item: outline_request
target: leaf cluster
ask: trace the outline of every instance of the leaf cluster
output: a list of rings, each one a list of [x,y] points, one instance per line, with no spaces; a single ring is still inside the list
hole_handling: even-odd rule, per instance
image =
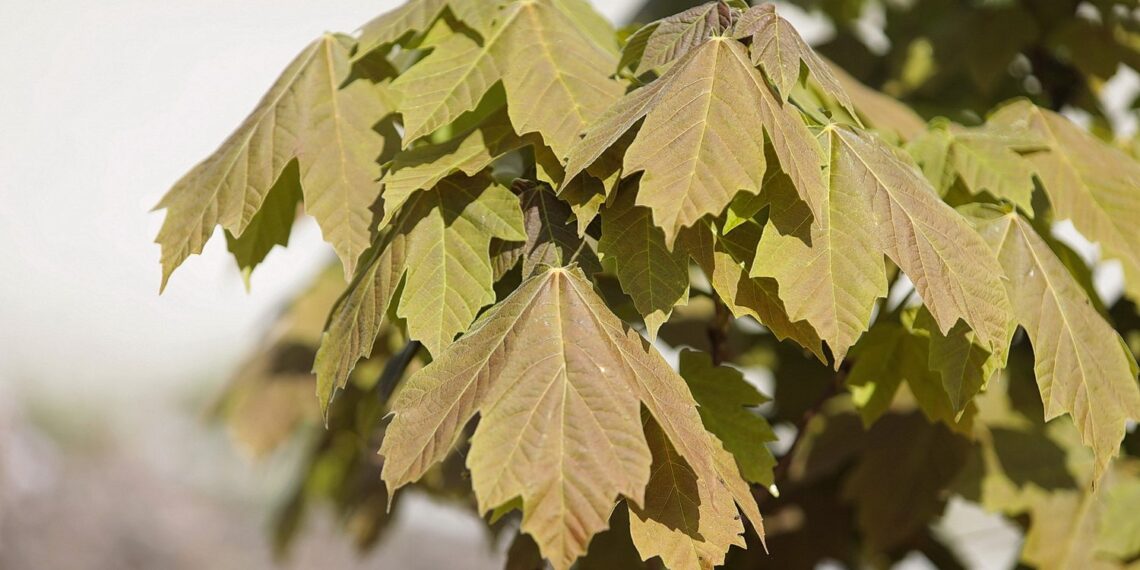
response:
[[[165,281],[220,226],[241,269],[251,273],[276,244],[285,245],[299,211],[313,215],[341,264],[296,306],[329,307],[324,326],[298,324],[292,352],[311,364],[320,407],[258,402],[287,373],[308,380],[306,370],[278,366],[286,352],[279,338],[253,360],[222,408],[230,419],[262,413],[281,427],[247,429],[255,450],[273,449],[301,425],[322,419],[330,430],[313,435],[308,470],[279,527],[287,538],[308,498],[326,497],[364,523],[366,543],[384,526],[399,488],[417,483],[522,530],[511,556],[545,559],[556,568],[585,567],[622,552],[677,568],[799,562],[802,555],[881,565],[917,549],[933,559],[945,554],[925,526],[941,512],[951,491],[1030,522],[1024,560],[1035,565],[1125,564],[1138,554],[1136,538],[1113,522],[1136,496],[1135,459],[1114,460],[1140,407],[1135,351],[1093,288],[1089,266],[1050,232],[1053,222],[1066,220],[1125,269],[1127,295],[1140,298],[1140,162],[1027,98],[1006,101],[969,126],[943,119],[926,122],[900,102],[861,84],[810,47],[774,6],[712,1],[619,35],[582,0],[415,0],[366,24],[356,37],[326,34],[303,51],[229,140],[181,180],[158,206],[168,212],[159,236]],[[793,423],[797,441],[778,461],[764,444],[776,439],[768,420]],[[775,379],[773,409],[756,411],[767,399],[739,372],[766,368]],[[1062,457],[1044,482],[1017,469]],[[1010,404],[1016,380],[1038,406],[1029,412]],[[828,542],[811,556],[791,543],[825,535]],[[1079,535],[1064,553],[1054,535]]]

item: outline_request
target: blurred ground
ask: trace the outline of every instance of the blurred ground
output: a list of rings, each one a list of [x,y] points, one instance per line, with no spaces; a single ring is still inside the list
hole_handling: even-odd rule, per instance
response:
[[[361,557],[325,512],[318,511],[308,521],[289,557],[279,565],[272,559],[266,524],[274,498],[286,489],[289,457],[279,457],[257,466],[238,456],[224,434],[197,424],[191,416],[169,418],[176,426],[162,437],[112,438],[93,430],[56,421],[47,425],[19,414],[8,401],[0,412],[0,568],[16,570],[201,570],[241,570],[265,568],[418,569],[457,568],[502,568],[500,549],[486,541],[480,521],[421,496],[412,496],[377,550]],[[180,437],[170,439],[171,432],[182,432]]]

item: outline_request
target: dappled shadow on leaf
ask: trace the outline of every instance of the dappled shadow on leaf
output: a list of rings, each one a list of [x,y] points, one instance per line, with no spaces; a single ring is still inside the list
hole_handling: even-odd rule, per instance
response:
[[[791,178],[778,167],[778,160],[770,144],[766,145],[767,167],[761,193],[765,205],[769,205],[768,219],[780,234],[795,237],[810,247],[812,243],[810,230],[814,217],[807,203],[802,200]]]
[[[640,508],[635,505],[630,507],[637,516],[644,519],[648,518],[670,530],[676,530],[698,541],[703,540],[700,532],[701,504],[697,475],[685,460],[677,451],[647,410],[643,408],[642,415],[646,438],[652,454],[651,477],[646,488],[644,503]]]

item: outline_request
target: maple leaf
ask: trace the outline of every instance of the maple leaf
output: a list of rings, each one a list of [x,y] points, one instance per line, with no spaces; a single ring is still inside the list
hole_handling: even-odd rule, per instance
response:
[[[776,436],[765,418],[752,410],[769,400],[747,381],[739,370],[725,366],[715,366],[709,354],[685,349],[680,356],[679,372],[688,384],[699,406],[698,410],[706,428],[720,439],[726,448],[734,457],[744,478],[751,482],[769,486],[774,483],[772,471],[776,463],[771,451],[763,444],[776,441]]]
[[[805,319],[813,325],[829,343],[838,365],[847,351],[867,327],[876,299],[886,295],[884,254],[897,264],[912,281],[944,334],[960,319],[972,327],[985,347],[995,353],[1008,344],[1009,301],[1003,294],[1000,266],[986,244],[959,214],[938,199],[928,183],[909,162],[875,137],[841,126],[831,126],[821,131],[820,138],[827,150],[829,194],[825,197],[825,211],[811,224],[807,213],[781,200],[782,207],[774,208],[753,264],[752,275],[772,277],[780,283],[780,293],[793,320]]]
[[[394,417],[380,451],[385,460],[382,476],[391,491],[418,479],[456,444],[466,423],[477,413],[481,418],[471,442],[468,463],[481,511],[487,511],[521,496],[524,512],[522,526],[557,568],[565,568],[584,553],[590,537],[605,528],[618,494],[643,507],[652,457],[641,426],[639,408],[644,405],[679,454],[706,485],[723,486],[758,529],[761,517],[739,472],[714,459],[721,443],[704,429],[686,385],[655,350],[611,313],[579,270],[555,269],[531,278],[482,317],[470,332],[409,380],[393,402]]]
[[[263,261],[276,245],[287,246],[294,222],[298,215],[298,208],[303,199],[300,177],[296,161],[292,161],[278,178],[264,200],[260,209],[253,217],[240,237],[235,237],[230,231],[226,231],[227,246],[241,270],[248,290],[250,286],[250,276],[255,268]]]
[[[570,206],[556,197],[550,188],[542,184],[516,183],[524,216],[527,238],[525,243],[521,244],[520,258],[523,262],[522,273],[524,277],[529,277],[548,268],[577,265],[588,275],[602,270],[595,250],[597,246],[592,237],[579,235],[573,227],[573,211]]]
[[[613,204],[606,209],[602,219],[602,234],[598,246],[601,253],[615,260],[617,277],[624,291],[631,297],[638,312],[644,317],[649,338],[655,340],[659,327],[669,319],[675,305],[687,303],[689,290],[689,254],[682,248],[676,248],[672,251],[666,246],[664,233],[653,224],[650,210],[635,204],[637,188],[631,187],[619,193]]]
[[[641,90],[634,91],[594,124],[568,157],[567,180],[581,172],[643,117],[645,122],[624,157],[623,178],[642,172],[638,204],[653,209],[654,223],[663,229],[670,248],[680,230],[695,224],[702,216],[721,213],[738,192],[758,194],[765,167],[764,143],[759,133],[768,132],[783,168],[792,177],[801,196],[814,211],[823,188],[819,147],[795,111],[775,98],[747,57],[744,46],[731,38],[714,37],[688,53],[663,76]],[[759,113],[740,113],[738,109],[756,109]]]
[[[156,206],[168,213],[156,240],[162,247],[163,288],[172,273],[189,255],[199,254],[217,225],[241,239],[287,165],[297,159],[306,211],[316,219],[326,240],[333,245],[348,276],[352,275],[358,258],[371,242],[369,207],[380,190],[375,182],[381,172],[377,160],[385,151],[386,143],[395,133],[390,125],[376,131],[372,128],[391,113],[366,79],[344,83],[349,76],[350,52],[355,42],[344,36],[326,35],[311,44],[297,56],[243,124],[214,153],[184,176]]]
[[[751,258],[760,238],[760,229],[754,221],[718,236],[712,226],[700,224],[682,234],[679,242],[688,251],[701,267],[718,297],[736,317],[750,316],[766,327],[779,339],[791,339],[825,362],[820,339],[813,327],[805,321],[793,321],[788,315],[786,309],[777,293],[777,285],[774,280],[750,278],[749,273]]]
[[[525,145],[525,141],[516,135],[502,112],[493,115],[475,127],[445,142],[422,146],[401,153],[393,160],[381,181],[384,212],[379,224],[381,228],[388,226],[401,210],[405,202],[417,191],[432,188],[449,176],[458,173],[474,176],[487,168],[497,159]]]
[[[1092,306],[1084,290],[1033,228],[1016,214],[1002,214],[991,209],[975,208],[973,212],[979,229],[996,252],[1009,280],[1006,286],[1013,301],[1013,316],[1028,335],[1037,356],[1035,370],[1047,421],[1066,413],[1071,415],[1084,441],[1095,453],[1094,479],[1098,479],[1118,452],[1128,419],[1140,419],[1140,387],[1137,383],[1137,363],[1119,335]]]
[[[1022,100],[1006,105],[990,116],[988,123],[1006,127],[1015,132],[1034,134],[1051,150],[1027,156],[1043,186],[1058,220],[1071,220],[1076,229],[1092,241],[1101,243],[1110,257],[1120,258],[1127,272],[1140,269],[1140,224],[1135,223],[1140,213],[1140,193],[1135,190],[1140,183],[1140,164],[1120,151],[1105,144],[1061,116]]]
[[[616,55],[591,32],[599,23],[575,0],[516,0],[504,4],[479,43],[457,31],[434,46],[432,53],[408,69],[392,86],[404,99],[399,109],[406,123],[405,145],[452,122],[465,112],[475,109],[483,97],[496,83],[501,82],[506,92],[511,123],[519,134],[535,133],[560,156],[565,154],[588,124],[620,97],[622,85],[608,77],[607,71],[616,65]],[[559,113],[549,112],[549,108],[564,109]],[[541,99],[542,105],[530,104]]]
[[[869,427],[879,421],[895,402],[901,386],[905,384],[914,401],[929,420],[942,422],[955,431],[968,434],[972,426],[972,409],[962,413],[955,409],[944,387],[941,373],[930,368],[930,339],[928,333],[915,324],[919,311],[905,311],[902,316],[902,322],[884,321],[878,323],[867,332],[853,348],[851,354],[854,364],[847,378],[853,401],[865,425]]]
[[[787,100],[792,90],[800,80],[802,67],[806,68],[827,94],[836,99],[854,118],[855,109],[845,89],[833,73],[831,67],[810,48],[791,24],[779,15],[774,4],[765,3],[744,12],[733,31],[735,38],[751,37],[750,51],[753,63],[762,68],[767,78],[773,83],[783,99]]]
[[[642,28],[645,38],[643,47],[635,44],[637,64],[633,67],[635,71],[642,72],[662,68],[677,60],[712,37],[720,34],[731,24],[732,10],[723,2],[710,2],[654,22]]]
[[[945,195],[956,181],[960,181],[970,193],[976,195],[986,191],[996,198],[1007,200],[1029,214],[1033,215],[1032,195],[1035,187],[1033,166],[1023,155],[1046,150],[1039,139],[998,127],[966,128],[940,121],[929,131],[909,143],[907,148],[922,167],[924,173],[941,195]]]
[[[480,309],[494,301],[493,274],[489,253],[491,238],[521,241],[527,239],[517,198],[507,189],[493,183],[486,174],[472,178],[462,177],[445,179],[430,190],[418,192],[374,251],[373,257],[354,280],[345,296],[333,311],[314,366],[318,379],[318,394],[322,407],[326,411],[335,388],[343,385],[355,362],[371,353],[373,344],[391,303],[398,301],[396,313],[407,321],[409,336],[423,343],[433,355],[440,354],[458,334],[466,330]],[[406,275],[402,296],[396,300],[395,295]]]

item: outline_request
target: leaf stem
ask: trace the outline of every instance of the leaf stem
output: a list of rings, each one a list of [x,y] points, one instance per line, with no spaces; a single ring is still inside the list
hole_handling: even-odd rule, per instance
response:
[[[707,333],[710,343],[710,355],[714,365],[718,366],[729,360],[731,356],[728,344],[728,333],[733,317],[726,305],[718,298],[714,297],[715,314],[708,327]]]

